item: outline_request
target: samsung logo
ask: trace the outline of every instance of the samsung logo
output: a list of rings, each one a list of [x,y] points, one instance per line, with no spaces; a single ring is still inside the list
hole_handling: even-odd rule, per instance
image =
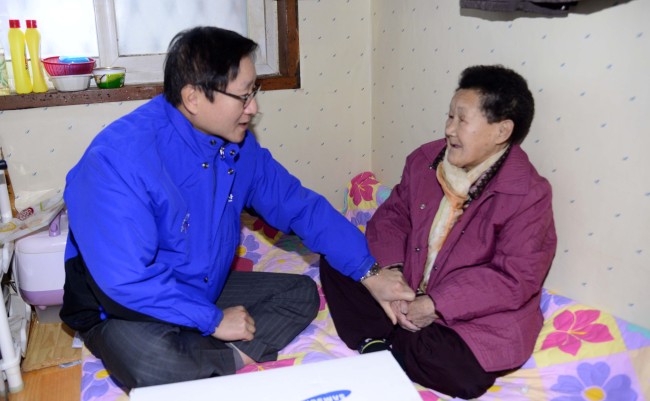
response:
[[[338,390],[324,394],[319,395],[303,400],[304,401],[339,401],[344,399],[351,394],[351,390]]]

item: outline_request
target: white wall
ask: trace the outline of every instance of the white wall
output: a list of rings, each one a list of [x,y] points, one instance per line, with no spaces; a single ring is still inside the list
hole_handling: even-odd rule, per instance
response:
[[[293,91],[277,91],[265,93],[260,103],[263,114],[260,125],[256,130],[260,141],[281,163],[302,180],[305,185],[325,195],[336,208],[343,207],[343,191],[348,181],[357,173],[370,169],[371,127],[370,113],[371,107],[371,52],[369,0],[299,0],[301,89]]]
[[[640,0],[614,5],[621,2],[593,0],[583,3],[567,18],[552,18],[519,14],[497,14],[472,10],[460,10],[459,1],[439,0],[372,0],[373,79],[372,114],[373,124],[372,165],[382,181],[390,185],[398,182],[406,155],[422,143],[442,137],[448,105],[461,70],[472,64],[503,64],[520,72],[528,81],[536,100],[536,116],[529,136],[523,146],[540,172],[550,180],[554,190],[554,207],[558,237],[558,251],[546,287],[590,305],[600,307],[646,327],[650,327],[650,299],[647,295],[650,278],[650,160],[646,154],[650,141],[646,118],[650,105],[650,28],[647,22],[650,15],[650,2]]]

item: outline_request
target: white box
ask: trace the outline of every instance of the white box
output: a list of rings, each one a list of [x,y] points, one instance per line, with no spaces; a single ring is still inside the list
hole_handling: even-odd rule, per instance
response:
[[[388,351],[383,351],[362,355],[314,363],[241,374],[218,377],[192,381],[133,389],[130,393],[130,401],[176,401],[180,400],[207,401],[221,400],[254,401],[416,401],[422,400],[412,383]]]

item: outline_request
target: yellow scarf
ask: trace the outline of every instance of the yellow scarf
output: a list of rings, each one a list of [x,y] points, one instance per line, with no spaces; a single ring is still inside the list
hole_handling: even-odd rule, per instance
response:
[[[448,148],[442,162],[437,166],[436,175],[444,193],[430,230],[428,241],[428,253],[423,277],[418,289],[418,293],[425,293],[433,267],[434,262],[449,233],[458,219],[462,215],[464,210],[463,206],[468,197],[468,193],[472,184],[506,152],[507,146],[466,173],[462,168],[451,165],[448,160]]]

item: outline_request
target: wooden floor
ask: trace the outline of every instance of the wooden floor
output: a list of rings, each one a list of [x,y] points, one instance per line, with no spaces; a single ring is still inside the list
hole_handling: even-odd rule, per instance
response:
[[[11,401],[80,401],[81,377],[81,363],[75,365],[63,368],[57,365],[50,367],[22,372],[22,378],[24,386],[22,390],[18,392],[8,394],[8,398],[4,396],[0,396],[0,401],[10,400]],[[31,320],[31,324],[28,343],[32,340],[33,330],[36,319],[35,314]],[[32,342],[29,346],[33,346],[38,343]]]
[[[23,373],[24,390],[14,393],[9,393],[9,401],[80,401],[81,363],[71,367],[63,368],[56,366]],[[0,400],[6,400],[3,396]]]

